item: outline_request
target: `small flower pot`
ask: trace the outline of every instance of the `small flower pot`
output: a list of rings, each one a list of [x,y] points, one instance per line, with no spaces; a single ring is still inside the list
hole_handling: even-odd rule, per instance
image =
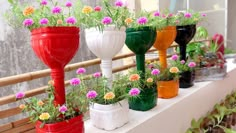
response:
[[[128,123],[129,119],[129,109],[128,102],[127,100],[123,100],[118,103],[115,104],[105,105],[95,103],[91,105],[90,106],[90,120],[91,120],[93,125],[98,128],[100,129],[107,130],[113,130],[117,128],[121,127],[127,123]]]
[[[146,111],[151,109],[156,106],[157,102],[157,96],[156,98],[157,93],[156,86],[152,86],[154,87],[146,88],[142,88],[141,92],[140,93],[138,98],[134,99],[129,99],[129,108],[133,110],[142,111]]]
[[[41,121],[37,121],[36,124],[36,132],[39,133],[84,133],[84,128],[83,115],[79,115],[79,116],[72,118],[66,121],[59,122],[50,124],[45,124],[41,129],[40,126],[42,123]]]
[[[172,80],[170,81],[158,81],[157,83],[158,97],[160,98],[169,99],[167,98],[172,98],[178,95],[179,87],[179,80]]]
[[[180,73],[180,77],[181,76],[179,79],[179,87],[182,88],[188,88],[194,85],[195,73],[195,71],[188,71]]]

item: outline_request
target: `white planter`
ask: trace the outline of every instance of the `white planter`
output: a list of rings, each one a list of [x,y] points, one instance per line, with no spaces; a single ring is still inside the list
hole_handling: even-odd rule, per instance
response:
[[[93,105],[90,105],[90,117],[92,124],[96,127],[100,129],[107,130],[113,130],[122,126],[128,123],[129,117],[129,107],[128,102],[127,100],[123,100],[119,102],[120,103],[109,105],[103,105],[94,103]]]
[[[125,43],[126,35],[126,31],[125,33],[126,28],[124,27],[119,28],[121,29],[114,28],[116,27],[112,25],[110,26],[105,27],[103,31],[99,31],[98,29],[94,28],[86,29],[85,32],[85,37],[88,47],[92,53],[93,53],[99,58],[102,60],[101,63],[101,67],[103,75],[110,80],[110,85],[111,87],[112,75],[112,58],[121,50]]]

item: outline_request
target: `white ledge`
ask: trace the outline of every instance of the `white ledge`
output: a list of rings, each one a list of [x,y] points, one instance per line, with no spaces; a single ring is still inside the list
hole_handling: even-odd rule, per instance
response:
[[[236,75],[236,66],[232,63],[233,59],[229,59],[227,66],[228,75],[222,80],[217,81],[199,82],[195,83],[193,87],[186,89],[180,89],[177,97],[170,99],[162,99],[158,98],[157,106],[149,111],[143,112],[138,111],[130,110],[129,114],[130,116],[130,120],[127,124],[122,127],[112,131],[106,131],[95,128],[92,124],[90,120],[85,121],[85,133],[183,133],[190,127],[191,121],[193,118],[197,119],[204,115],[213,108],[214,105],[224,99],[226,95],[231,92],[235,89]]]

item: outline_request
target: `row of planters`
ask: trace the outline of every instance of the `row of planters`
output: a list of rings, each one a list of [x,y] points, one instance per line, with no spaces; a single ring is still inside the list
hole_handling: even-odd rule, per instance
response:
[[[88,6],[84,6],[80,3],[74,4],[68,0],[63,6],[58,2],[42,0],[37,8],[32,6],[22,7],[21,3],[9,0],[12,9],[6,16],[10,23],[16,25],[20,23],[31,31],[31,46],[36,54],[51,70],[51,75],[52,81],[50,81],[48,91],[48,98],[42,101],[35,98],[28,99],[24,99],[24,93],[20,92],[16,94],[16,100],[22,99],[26,102],[19,107],[29,113],[32,121],[36,122],[36,131],[39,133],[50,132],[63,133],[67,132],[74,133],[84,133],[83,113],[87,111],[89,106],[92,123],[98,128],[108,130],[112,130],[122,126],[128,122],[128,114],[129,108],[138,111],[146,111],[151,109],[157,105],[157,97],[164,98],[171,98],[177,96],[180,82],[180,87],[186,88],[193,86],[192,73],[193,69],[197,64],[191,60],[186,60],[186,46],[196,33],[196,24],[205,18],[205,14],[194,13],[190,11],[183,13],[174,14],[155,12],[142,12],[135,17],[121,0],[117,0],[114,4],[107,0],[103,0],[100,6],[92,7]],[[95,55],[101,59],[101,67],[102,73],[98,72],[90,76],[83,76],[87,70],[80,67],[77,71],[78,77],[70,80],[71,86],[65,91],[64,78],[64,67],[73,57],[79,48],[79,26],[85,27],[85,36],[88,47]],[[128,75],[118,75],[113,81],[112,76],[112,58],[120,51],[125,43],[136,55],[137,70],[131,70]],[[154,63],[145,64],[145,54],[153,45],[159,52],[160,60],[160,64]],[[166,53],[166,49],[175,41],[180,45],[180,57],[174,54],[167,64]]]
[[[236,101],[236,93],[235,91],[228,95],[227,95],[225,99],[220,103],[215,105],[212,111],[208,112],[205,116],[200,118],[197,120],[193,119],[191,123],[191,127],[185,132],[188,133],[236,133],[236,107],[235,109]]]

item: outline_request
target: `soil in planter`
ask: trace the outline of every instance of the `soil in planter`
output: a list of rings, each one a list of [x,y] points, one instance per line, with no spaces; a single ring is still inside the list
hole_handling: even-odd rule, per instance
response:
[[[129,108],[133,110],[142,111],[146,111],[151,109],[156,106],[157,102],[157,93],[156,86],[151,87],[153,88],[148,88],[146,87],[142,89],[140,94],[139,97],[140,98],[133,99],[129,99]]]

